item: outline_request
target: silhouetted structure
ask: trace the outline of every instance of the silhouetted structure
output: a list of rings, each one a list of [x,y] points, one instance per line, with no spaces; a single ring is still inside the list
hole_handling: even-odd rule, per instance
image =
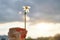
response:
[[[0,40],[8,40],[8,36],[4,35],[0,35]]]

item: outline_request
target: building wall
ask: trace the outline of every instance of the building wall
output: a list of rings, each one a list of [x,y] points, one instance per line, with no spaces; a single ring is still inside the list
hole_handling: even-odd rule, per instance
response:
[[[8,34],[8,39],[11,40],[25,40],[25,38],[27,33],[26,29],[20,28],[10,28]]]

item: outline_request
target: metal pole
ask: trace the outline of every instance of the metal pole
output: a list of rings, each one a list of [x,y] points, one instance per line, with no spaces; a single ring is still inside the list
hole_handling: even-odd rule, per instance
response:
[[[26,11],[24,14],[24,20],[25,30],[26,28]]]
[[[24,13],[24,26],[26,30],[26,15],[29,11],[30,7],[28,6],[23,6],[25,12]]]

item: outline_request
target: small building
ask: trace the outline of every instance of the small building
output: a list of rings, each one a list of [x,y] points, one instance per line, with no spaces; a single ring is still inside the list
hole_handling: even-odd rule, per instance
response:
[[[26,29],[22,28],[10,28],[8,34],[8,39],[11,40],[25,40],[26,35],[27,33]]]

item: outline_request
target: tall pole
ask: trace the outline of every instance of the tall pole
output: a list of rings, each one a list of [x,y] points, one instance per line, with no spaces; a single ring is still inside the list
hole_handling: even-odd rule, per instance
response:
[[[30,6],[26,6],[22,7],[24,8],[24,20],[25,30],[26,28],[26,14],[29,12]]]
[[[24,22],[25,28],[26,30],[26,11],[24,14],[24,18],[25,22],[24,20],[25,24]]]

